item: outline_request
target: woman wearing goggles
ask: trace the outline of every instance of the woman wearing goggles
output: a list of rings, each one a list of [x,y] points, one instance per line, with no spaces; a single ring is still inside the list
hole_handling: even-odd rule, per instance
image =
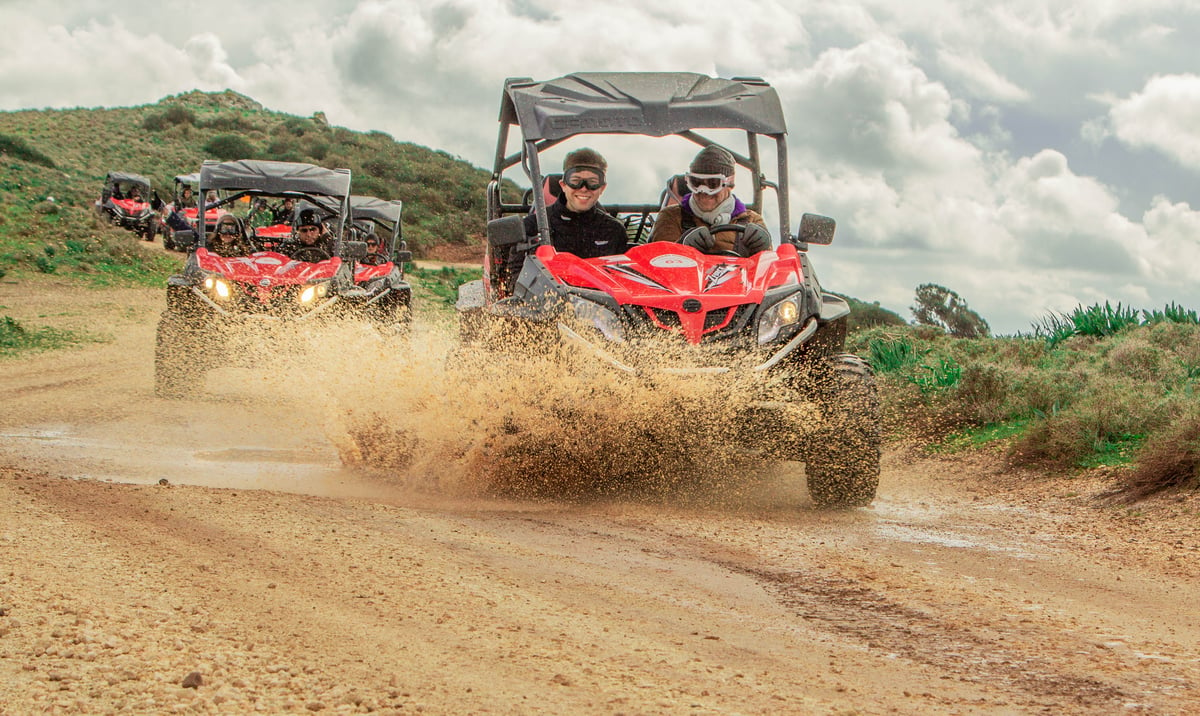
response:
[[[726,224],[756,224],[762,227],[762,231],[704,233],[690,235],[686,243],[705,253],[735,252],[746,257],[771,248],[770,239],[762,216],[744,205],[733,193],[736,161],[730,152],[716,145],[710,145],[701,150],[692,161],[685,179],[689,191],[680,202],[663,208],[656,219],[649,240],[679,242],[691,229]]]

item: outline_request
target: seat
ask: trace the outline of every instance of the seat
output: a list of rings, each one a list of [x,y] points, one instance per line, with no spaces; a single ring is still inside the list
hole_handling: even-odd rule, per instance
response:
[[[660,209],[670,205],[680,204],[684,195],[688,193],[685,175],[681,174],[677,174],[669,178],[663,191],[660,197]]]

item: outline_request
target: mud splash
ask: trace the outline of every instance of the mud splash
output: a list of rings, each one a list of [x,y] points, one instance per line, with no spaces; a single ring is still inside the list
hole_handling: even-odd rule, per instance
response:
[[[351,327],[310,335],[290,368],[318,386],[326,402],[324,429],[345,463],[374,471],[409,488],[457,494],[584,500],[608,498],[738,500],[755,489],[771,462],[758,450],[749,450],[741,417],[761,388],[720,375],[656,375],[653,380],[633,377],[597,363],[565,362],[538,346],[494,352],[462,350],[451,327],[418,323],[409,337],[384,340]],[[798,434],[795,424],[773,428]]]

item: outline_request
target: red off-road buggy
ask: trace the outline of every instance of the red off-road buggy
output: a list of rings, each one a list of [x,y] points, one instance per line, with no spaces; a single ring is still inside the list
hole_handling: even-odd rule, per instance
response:
[[[172,203],[163,207],[160,223],[164,248],[171,250],[184,250],[188,248],[186,242],[177,241],[176,236],[179,232],[192,232],[193,237],[198,230],[200,196],[195,193],[200,179],[199,172],[174,177],[174,195]],[[228,211],[224,208],[218,206],[208,208],[205,213],[206,225],[211,227]]]
[[[457,305],[463,342],[482,348],[503,348],[507,337],[541,335],[543,341],[651,386],[656,375],[761,376],[759,394],[734,422],[743,445],[777,458],[804,461],[810,497],[820,506],[863,506],[874,500],[880,472],[879,408],[873,376],[864,360],[843,352],[849,308],[847,302],[821,288],[807,251],[811,245],[832,242],[834,220],[806,213],[793,234],[788,203],[786,127],[777,91],[758,78],[719,79],[691,73],[578,73],[546,81],[516,78],[505,81],[495,162],[487,197],[489,218],[483,280],[461,286]],[[582,134],[633,134],[686,139],[701,147],[717,143],[710,135],[741,137],[741,146],[725,146],[752,178],[752,186],[738,185],[739,197],[760,214],[769,195],[778,218],[771,249],[750,256],[708,255],[681,243],[634,244],[625,254],[584,260],[551,247],[544,191],[526,191],[522,197],[504,197],[504,171],[520,166],[527,186],[542,187],[545,175],[538,155],[560,143]],[[625,221],[631,237],[644,237],[664,202],[673,200],[675,181],[668,181],[669,190],[652,203],[603,205],[606,210]],[[529,212],[536,214],[540,235],[530,248],[521,221]],[[529,251],[518,276],[510,273],[510,252]],[[774,142],[775,167],[763,163],[760,141]],[[520,146],[511,151],[508,144],[511,129],[519,130]],[[744,230],[737,223],[721,229]]]
[[[265,324],[298,325],[329,317],[369,320],[387,333],[405,332],[410,321],[411,287],[402,275],[402,263],[411,260],[411,253],[397,249],[389,260],[376,266],[363,263],[366,243],[342,238],[351,210],[349,169],[327,169],[308,164],[267,161],[242,160],[222,163],[204,162],[198,181],[200,197],[215,189],[220,197],[214,209],[227,211],[236,218],[249,252],[238,256],[223,256],[210,249],[211,235],[207,215],[198,217],[198,233],[178,232],[175,239],[190,249],[183,271],[168,278],[167,307],[159,320],[156,355],[156,391],[162,396],[178,396],[194,388],[207,370],[220,362],[225,346],[225,337],[235,328]],[[332,251],[327,254],[317,246],[301,247],[291,235],[263,239],[246,227],[245,215],[258,199],[279,199],[286,196],[321,212],[332,239]],[[399,223],[399,206],[386,217]]]
[[[123,172],[109,172],[106,176],[100,200],[94,205],[111,223],[132,231],[148,241],[152,241],[158,232],[159,221],[156,209],[152,205],[157,200],[151,189],[150,181],[141,175]]]

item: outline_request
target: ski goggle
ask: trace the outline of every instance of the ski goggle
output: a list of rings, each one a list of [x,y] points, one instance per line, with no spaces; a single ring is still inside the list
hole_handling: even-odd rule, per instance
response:
[[[238,231],[237,227],[229,225],[225,225],[220,228],[218,233],[221,235],[237,235]]]
[[[597,191],[606,184],[601,180],[594,178],[585,178],[574,176],[563,181],[564,185],[573,190],[577,191],[585,188],[590,191]]]
[[[732,185],[733,179],[734,178],[719,174],[695,174],[689,173],[685,177],[688,188],[693,192],[713,195],[717,194],[726,187]]]

